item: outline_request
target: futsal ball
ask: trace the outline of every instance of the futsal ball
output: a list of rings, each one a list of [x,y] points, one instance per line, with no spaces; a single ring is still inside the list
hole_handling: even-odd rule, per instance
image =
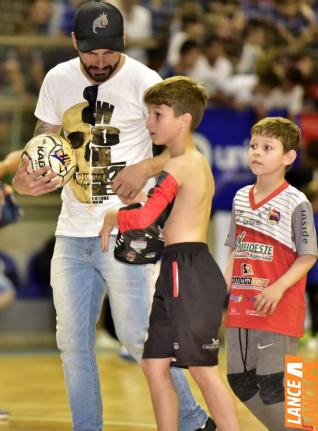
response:
[[[45,166],[50,166],[51,171],[57,173],[60,180],[59,188],[61,187],[69,181],[73,175],[76,168],[76,160],[75,153],[69,141],[56,134],[50,133],[46,134],[41,134],[34,137],[27,143],[22,154],[22,159],[23,161],[26,157],[30,162],[27,169],[30,174],[35,170],[36,170]]]

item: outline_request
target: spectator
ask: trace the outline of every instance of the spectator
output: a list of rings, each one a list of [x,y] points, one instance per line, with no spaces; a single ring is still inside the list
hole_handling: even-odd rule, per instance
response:
[[[6,270],[5,261],[5,256],[2,254],[0,257],[0,313],[3,308],[8,306],[15,300],[16,294],[15,286],[14,282],[18,282],[17,278],[10,278]],[[20,152],[14,152],[7,156],[4,160],[0,161],[0,179],[6,175],[14,170],[18,159],[20,160]],[[3,222],[5,199],[5,194],[12,194],[12,189],[9,185],[4,185],[0,187],[0,227]],[[10,414],[9,412],[4,410],[0,410],[0,421],[5,420],[9,418]]]
[[[242,53],[240,60],[237,66],[237,72],[244,74],[250,74],[255,73],[256,69],[256,65],[258,60],[264,53],[264,48],[265,44],[266,36],[264,25],[261,20],[250,20],[247,24],[245,31]]]
[[[271,20],[273,26],[276,30],[279,38],[278,43],[285,47],[287,45],[291,47],[299,49],[312,40],[315,33],[315,28],[316,20],[314,12],[310,7],[308,3],[301,0],[273,0],[273,12]]]
[[[170,34],[170,26],[176,12],[176,0],[143,0],[142,4],[150,11],[152,19],[152,33],[154,38],[161,40],[165,40]]]
[[[279,86],[281,81],[273,69],[266,67],[260,69],[257,74],[247,75],[235,75],[225,80],[221,88],[224,96],[224,101],[232,108],[241,110],[244,109],[254,109],[258,118],[262,118],[268,113],[271,108],[271,103],[270,105],[272,91]]]
[[[233,71],[233,67],[230,61],[226,57],[224,53],[224,41],[215,35],[209,35],[204,38],[202,52],[190,74],[192,78],[205,85],[207,89],[210,98],[220,87],[222,82],[226,81],[231,76]]]
[[[204,23],[203,16],[199,9],[197,7],[192,11],[183,11],[180,20],[181,28],[172,34],[169,42],[169,46],[167,58],[167,62],[172,66],[176,64],[179,60],[180,50],[181,45],[185,40],[189,38],[197,40],[200,44],[204,36],[205,31],[205,27]]]
[[[145,40],[152,37],[152,24],[150,11],[145,7],[140,4],[140,0],[112,0],[111,3],[115,5],[122,13],[124,17],[125,29],[127,32],[127,44],[132,43],[137,40]],[[132,47],[125,50],[126,54],[139,61],[144,64],[148,64],[147,51],[144,47]]]
[[[188,76],[192,74],[198,60],[200,53],[200,48],[198,42],[194,39],[186,39],[182,44],[180,50],[179,60],[174,66],[167,64],[160,73],[163,78],[171,77],[177,75],[181,75]]]

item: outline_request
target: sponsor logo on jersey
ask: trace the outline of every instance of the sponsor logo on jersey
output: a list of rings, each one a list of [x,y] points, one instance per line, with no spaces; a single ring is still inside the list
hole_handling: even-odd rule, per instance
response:
[[[241,266],[241,275],[252,275],[254,274],[253,269],[251,264],[247,263],[242,263]]]
[[[236,241],[235,258],[247,258],[257,260],[272,261],[274,252],[274,246],[272,245],[261,243],[243,241],[246,236],[246,232],[244,231],[237,237]]]
[[[231,280],[232,282],[232,288],[241,289],[253,289],[262,290],[269,285],[270,280],[268,279],[261,278],[255,277],[249,277],[233,276]]]
[[[244,298],[243,294],[239,295],[231,294],[229,299],[231,300],[229,301],[238,302],[242,302]]]
[[[238,315],[239,317],[240,313],[235,307],[231,307],[231,305],[228,309],[228,313],[232,315]]]
[[[241,220],[240,219],[237,221],[241,221],[241,223],[248,226],[259,226],[263,223],[259,220],[256,220],[248,218],[244,218]]]
[[[255,302],[256,296],[247,296],[247,300],[253,302]]]
[[[245,314],[249,316],[261,317],[265,317],[267,316],[260,313],[255,310],[251,309],[248,310],[247,311],[246,309]]]
[[[301,210],[301,229],[302,239],[303,243],[308,244],[310,236],[310,228],[308,224],[307,215],[306,211],[305,210]]]
[[[268,219],[271,224],[278,224],[281,218],[281,214],[280,213],[277,209],[272,208],[269,210]]]

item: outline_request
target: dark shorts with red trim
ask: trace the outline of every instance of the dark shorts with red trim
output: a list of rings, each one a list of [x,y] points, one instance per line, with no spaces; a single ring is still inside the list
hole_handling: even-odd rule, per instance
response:
[[[198,366],[212,366],[218,364],[218,350],[219,346],[218,331],[221,323],[226,293],[226,284],[220,269],[209,252],[206,244],[198,242],[172,244],[164,247],[159,277],[157,281],[150,319],[148,334],[144,347],[143,358],[173,358],[172,365],[181,367]]]

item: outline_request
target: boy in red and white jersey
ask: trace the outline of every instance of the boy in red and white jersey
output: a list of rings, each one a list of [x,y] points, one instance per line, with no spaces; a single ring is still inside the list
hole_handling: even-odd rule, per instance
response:
[[[248,161],[249,167],[256,176],[256,183],[242,188],[237,192],[233,202],[232,217],[229,233],[225,244],[233,249],[231,256],[225,271],[225,277],[230,288],[230,298],[225,322],[228,365],[228,380],[234,392],[256,417],[271,431],[279,431],[288,429],[284,425],[284,358],[286,354],[296,354],[299,339],[304,332],[306,274],[316,261],[317,251],[316,237],[311,206],[305,195],[287,183],[285,179],[285,171],[295,161],[301,138],[300,130],[294,123],[287,119],[279,117],[269,117],[261,120],[252,127]]]

